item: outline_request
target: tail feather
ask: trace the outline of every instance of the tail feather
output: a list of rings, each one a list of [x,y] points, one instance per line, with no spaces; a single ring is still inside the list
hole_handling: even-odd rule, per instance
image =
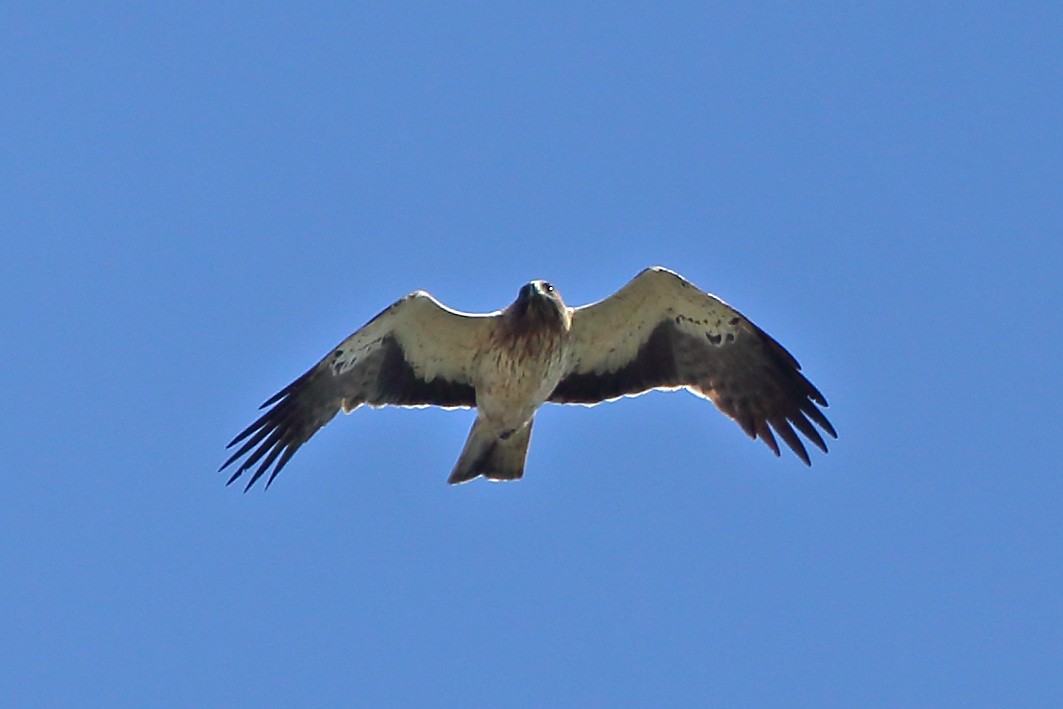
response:
[[[478,418],[474,423],[462,452],[448,480],[452,484],[463,483],[482,475],[486,478],[494,481],[518,479],[522,477],[529,444],[533,420],[505,437],[500,437],[497,432],[489,428]]]

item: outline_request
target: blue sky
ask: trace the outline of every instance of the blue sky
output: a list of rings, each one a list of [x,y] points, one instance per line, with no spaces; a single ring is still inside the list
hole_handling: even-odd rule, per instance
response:
[[[66,4],[0,9],[0,208],[5,458],[0,528],[0,697],[4,705],[261,705],[265,703],[600,704],[1045,705],[1063,700],[1062,489],[1059,461],[1063,197],[1063,11],[1051,3],[955,4],[511,4]],[[547,407],[538,416],[525,479],[516,484],[445,485],[474,414],[433,410],[364,410],[337,419],[304,447],[266,493],[224,487],[224,444],[255,417],[255,407],[391,301],[420,288],[463,311],[502,308],[530,278],[549,278],[575,306],[605,297],[651,263],[666,265],[733,304],[784,343],[827,397],[840,439],[808,469],[792,456],[777,459],[697,397],[659,393],[597,407]]]

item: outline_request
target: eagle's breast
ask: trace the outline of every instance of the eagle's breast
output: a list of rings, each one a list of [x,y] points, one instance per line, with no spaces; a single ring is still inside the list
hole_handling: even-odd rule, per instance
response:
[[[477,382],[477,408],[482,416],[507,428],[518,426],[527,421],[552,392],[563,375],[566,365],[568,331],[561,328],[522,323],[516,327],[501,319],[487,346],[476,358]]]

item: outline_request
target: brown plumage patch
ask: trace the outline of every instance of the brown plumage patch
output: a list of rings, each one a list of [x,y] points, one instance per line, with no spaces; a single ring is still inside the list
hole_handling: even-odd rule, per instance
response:
[[[667,320],[657,325],[646,340],[639,347],[634,357],[615,370],[571,373],[563,378],[549,398],[552,403],[594,403],[645,392],[656,388],[680,386],[686,384],[677,370],[674,343],[676,336],[675,326]]]
[[[548,400],[557,403],[592,403],[661,388],[687,387],[707,397],[724,413],[736,421],[751,438],[760,438],[778,456],[779,450],[771,429],[808,465],[811,459],[791,426],[795,427],[825,453],[826,444],[808,418],[820,425],[830,436],[837,437],[834,429],[816,405],[827,405],[821,393],[802,375],[795,359],[768,335],[750,323],[736,334],[708,332],[703,340],[683,331],[670,318],[660,322],[638,348],[634,357],[616,369],[568,374],[559,384]]]

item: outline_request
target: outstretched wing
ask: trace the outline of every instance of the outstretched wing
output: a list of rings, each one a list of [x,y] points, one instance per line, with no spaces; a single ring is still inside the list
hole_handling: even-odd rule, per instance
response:
[[[751,438],[760,438],[778,457],[779,449],[772,430],[808,465],[811,461],[793,426],[825,453],[828,449],[812,421],[834,438],[838,435],[818,406],[827,407],[825,397],[800,373],[800,365],[780,344],[727,304],[663,267],[646,269],[610,298],[573,310],[569,370],[548,400],[557,403],[591,404],[657,389],[685,388],[712,401],[725,414],[736,421]]]
[[[470,377],[472,347],[485,336],[493,316],[461,313],[445,307],[425,292],[418,291],[395,303],[333,349],[324,359],[264,403],[261,408],[272,407],[234,439],[228,447],[243,443],[223,465],[222,470],[243,456],[248,455],[230,477],[229,484],[258,464],[245,489],[249,489],[275,462],[267,487],[301,445],[336,415],[341,408],[348,413],[362,405],[474,407],[476,394]]]

